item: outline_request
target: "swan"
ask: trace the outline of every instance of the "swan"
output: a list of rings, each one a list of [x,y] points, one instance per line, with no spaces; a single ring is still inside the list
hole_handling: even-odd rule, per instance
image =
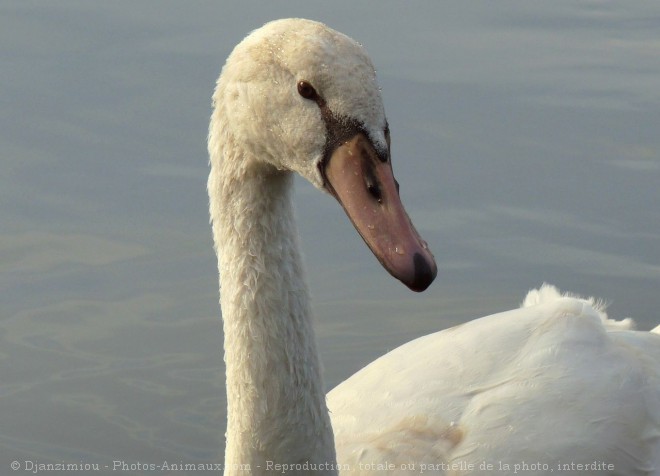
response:
[[[548,284],[530,292],[519,309],[492,315],[409,342],[383,356],[325,394],[292,204],[293,173],[298,173],[320,189],[337,199],[369,248],[387,271],[414,291],[424,291],[436,277],[437,268],[432,254],[413,226],[401,204],[391,166],[389,129],[374,68],[362,45],[321,23],[302,19],[272,21],[249,35],[229,55],[215,87],[208,141],[211,168],[208,183],[212,229],[218,261],[226,369],[227,425],[224,474],[464,474],[579,474],[660,475],[660,326],[649,333],[634,331],[632,320],[609,320],[601,302],[562,293]]]

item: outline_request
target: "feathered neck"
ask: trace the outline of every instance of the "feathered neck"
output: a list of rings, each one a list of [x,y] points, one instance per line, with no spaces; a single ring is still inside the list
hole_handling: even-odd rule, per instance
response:
[[[209,147],[211,158],[211,173],[208,182],[214,238],[219,264],[227,384],[228,418],[224,475],[245,475],[245,465],[249,465],[252,475],[272,473],[272,464],[301,464],[334,465],[336,461],[332,429],[327,410],[307,288],[299,248],[292,202],[293,175],[257,162],[238,146],[230,134],[221,132],[220,118],[212,120]],[[337,474],[331,469],[317,474]]]

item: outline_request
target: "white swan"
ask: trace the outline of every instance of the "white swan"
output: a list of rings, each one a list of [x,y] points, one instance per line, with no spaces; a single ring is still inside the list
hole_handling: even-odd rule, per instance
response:
[[[610,321],[596,302],[561,295],[549,285],[530,293],[521,309],[491,316],[412,341],[370,364],[329,393],[327,408],[291,203],[292,172],[297,172],[338,199],[369,247],[389,272],[415,290],[424,290],[436,276],[435,262],[401,206],[389,159],[389,132],[373,66],[362,47],[349,38],[317,22],[292,18],[269,23],[249,36],[231,53],[216,86],[209,138],[211,169],[208,185],[214,240],[219,261],[227,379],[228,417],[225,474],[463,474],[579,474],[660,475],[660,326],[652,333],[631,331],[631,321]]]

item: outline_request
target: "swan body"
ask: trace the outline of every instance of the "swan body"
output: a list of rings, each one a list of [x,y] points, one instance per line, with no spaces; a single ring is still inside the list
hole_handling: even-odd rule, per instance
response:
[[[586,474],[660,475],[660,327],[652,332],[634,332],[632,320],[611,321],[596,301],[561,295],[554,287],[546,285],[529,293],[520,309],[499,313],[411,341],[368,365],[331,391],[327,397],[336,438],[338,459],[359,474],[372,474],[373,462],[387,461],[400,470],[391,474],[476,474],[513,474],[515,469],[524,474],[580,474],[594,462],[602,463]]]
[[[560,463],[587,464],[596,460],[616,467],[592,474],[660,475],[660,330],[635,332],[630,321],[610,321],[596,302],[560,294],[549,285],[529,294],[523,308],[491,316],[409,342],[372,363],[330,392],[326,400],[307,285],[299,249],[292,202],[293,171],[338,200],[364,240],[386,270],[416,292],[426,289],[437,275],[435,261],[401,205],[391,167],[389,130],[373,66],[361,45],[322,24],[308,20],[292,19],[270,22],[244,39],[229,56],[216,86],[208,141],[211,167],[208,183],[211,219],[220,275],[228,406],[224,475],[301,474],[513,474],[514,464],[539,463],[524,474],[547,474]],[[562,474],[587,474],[583,469],[564,468]]]

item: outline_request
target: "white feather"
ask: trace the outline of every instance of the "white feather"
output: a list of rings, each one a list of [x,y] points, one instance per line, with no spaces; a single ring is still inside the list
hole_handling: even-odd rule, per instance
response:
[[[529,293],[522,308],[489,316],[412,341],[381,357],[335,388],[328,396],[339,460],[359,469],[372,461],[390,461],[398,467],[416,463],[416,469],[398,474],[418,474],[422,465],[440,462],[474,468],[459,474],[484,474],[483,465],[513,468],[517,464],[536,462],[538,470],[529,469],[523,474],[548,474],[551,467],[557,473],[561,463],[588,464],[598,460],[615,468],[602,474],[658,474],[660,447],[660,338],[653,333],[631,331],[632,320],[612,321],[594,301],[560,294],[555,287],[546,285]],[[560,474],[586,474],[575,469]]]

